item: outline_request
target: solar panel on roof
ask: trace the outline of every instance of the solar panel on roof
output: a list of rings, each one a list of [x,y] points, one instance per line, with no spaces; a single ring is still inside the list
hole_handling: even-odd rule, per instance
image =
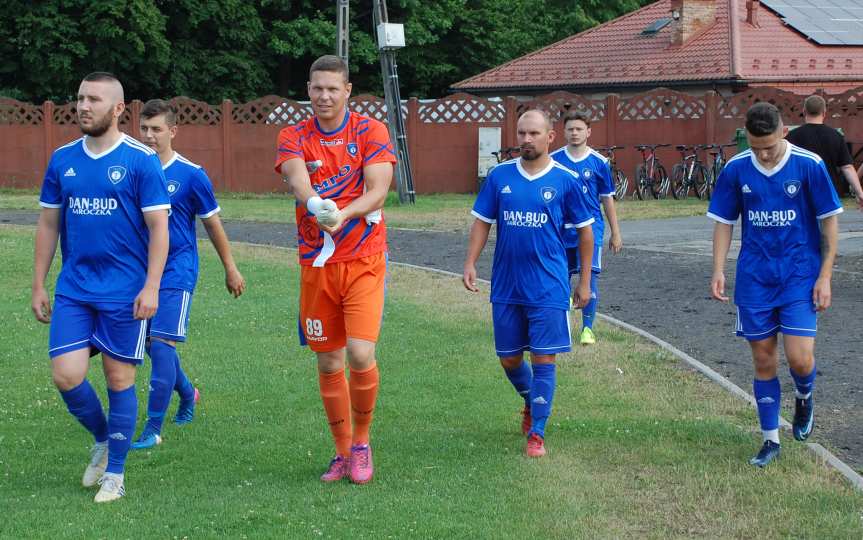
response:
[[[823,45],[863,45],[863,0],[761,0],[761,3],[783,18],[784,22],[816,43]]]
[[[641,33],[647,35],[652,35],[657,33],[666,26],[671,23],[672,19],[670,18],[662,18],[652,23],[645,28]]]

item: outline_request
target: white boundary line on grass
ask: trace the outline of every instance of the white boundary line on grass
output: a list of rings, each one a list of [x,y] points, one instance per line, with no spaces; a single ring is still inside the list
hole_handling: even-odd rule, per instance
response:
[[[599,313],[597,315],[606,322],[639,335],[675,356],[696,370],[734,395],[755,406],[756,404],[755,398],[746,392],[734,383],[703,363],[665,341],[635,326],[610,316]],[[809,450],[822,459],[844,476],[854,488],[863,492],[863,477],[824,447],[817,443],[805,443]],[[407,263],[391,262],[392,264],[460,278],[463,277],[456,273]],[[787,429],[791,428],[791,424],[784,418],[780,418],[781,426]],[[490,284],[489,280],[477,279],[481,283]]]

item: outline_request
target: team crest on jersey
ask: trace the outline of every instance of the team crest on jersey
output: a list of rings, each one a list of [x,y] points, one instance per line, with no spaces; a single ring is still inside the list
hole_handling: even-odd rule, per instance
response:
[[[126,174],[126,169],[121,166],[112,166],[108,168],[108,177],[111,182],[116,185],[125,178]]]
[[[802,183],[798,180],[792,180],[790,181],[786,181],[783,185],[785,193],[791,198],[793,198],[797,195],[799,191]]]
[[[589,179],[591,176],[591,171],[587,169],[586,168],[583,172],[583,176],[587,179]]]
[[[556,190],[551,187],[543,187],[541,190],[541,196],[545,202],[551,202],[555,198],[556,194]]]
[[[167,183],[167,190],[169,194],[169,196],[173,196],[178,191],[180,187],[180,183],[177,181],[173,180],[169,180]]]
[[[346,147],[348,153],[353,157],[357,156],[358,151],[358,147],[356,143],[348,143]]]

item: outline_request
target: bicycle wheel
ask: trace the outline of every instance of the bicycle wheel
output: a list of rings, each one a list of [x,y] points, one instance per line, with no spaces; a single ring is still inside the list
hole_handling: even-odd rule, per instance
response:
[[[700,164],[693,170],[692,179],[693,187],[697,197],[701,200],[710,199],[711,181],[710,179],[711,175],[709,170],[704,166]]]
[[[652,177],[649,180],[649,186],[652,194],[655,199],[659,199],[666,198],[669,190],[670,182],[667,173],[662,165],[657,163],[654,168]]]
[[[628,189],[629,181],[625,174],[619,169],[615,169],[614,174],[614,178],[615,190],[614,199],[618,201],[624,199],[627,193]]]
[[[635,196],[640,200],[647,200],[649,196],[652,196],[650,186],[643,165],[639,165],[636,170],[636,183]]]
[[[671,192],[674,199],[686,198],[689,189],[686,183],[685,170],[683,163],[678,163],[673,166],[671,176]]]

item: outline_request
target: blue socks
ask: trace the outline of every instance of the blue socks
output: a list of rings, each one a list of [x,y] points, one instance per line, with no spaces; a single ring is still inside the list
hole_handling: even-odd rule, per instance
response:
[[[511,383],[517,392],[524,399],[526,407],[530,405],[529,399],[531,386],[533,375],[533,370],[528,362],[522,361],[518,368],[510,370],[504,368],[505,373]]]
[[[194,387],[182,369],[180,363],[179,355],[175,352],[174,357],[174,361],[176,377],[174,388],[180,396],[181,402],[185,402],[188,403],[194,401]]]
[[[160,434],[164,416],[168,408],[176,382],[177,372],[177,353],[175,347],[158,340],[152,340],[149,350],[152,365],[147,414],[147,425],[145,429]]]
[[[582,326],[591,329],[595,319],[599,297],[598,282],[600,273],[592,270],[591,275],[590,289],[591,291],[591,299],[582,309]]]
[[[793,369],[789,369],[795,384],[796,390],[796,397],[799,399],[807,399],[810,397],[813,390],[817,372],[815,364],[813,362],[813,367],[811,372],[807,375],[803,376],[796,374]]]
[[[134,384],[123,391],[115,391],[108,389],[109,404],[108,427],[108,463],[106,473],[123,474],[125,461],[133,438],[137,414],[138,403]]]
[[[69,411],[94,437],[95,442],[105,442],[108,438],[108,425],[105,417],[100,399],[86,378],[79,386],[67,391],[60,391],[61,396],[66,404]]]
[[[764,440],[771,440],[779,445],[779,437],[778,433],[779,423],[779,415],[781,399],[781,387],[778,378],[775,377],[772,379],[764,381],[756,379],[753,382],[753,391],[757,405],[757,409]]]
[[[530,391],[530,401],[532,424],[530,433],[534,433],[544,438],[544,431],[547,420],[551,412],[553,398],[556,385],[556,365],[552,363],[550,364],[533,364],[532,368],[533,372],[533,378]]]

